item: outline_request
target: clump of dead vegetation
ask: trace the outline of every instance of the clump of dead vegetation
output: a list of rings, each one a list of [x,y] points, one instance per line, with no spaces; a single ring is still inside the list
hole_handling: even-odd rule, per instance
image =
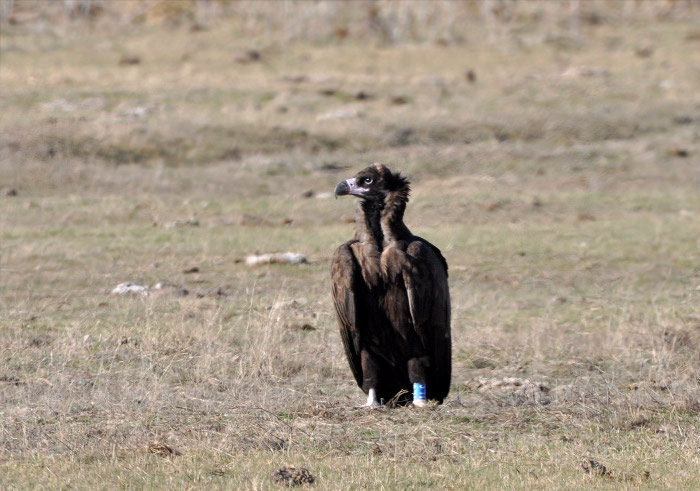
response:
[[[308,484],[313,484],[315,480],[314,476],[305,467],[298,468],[294,466],[286,466],[288,467],[280,468],[272,473],[272,480],[277,483],[286,486],[296,486]]]

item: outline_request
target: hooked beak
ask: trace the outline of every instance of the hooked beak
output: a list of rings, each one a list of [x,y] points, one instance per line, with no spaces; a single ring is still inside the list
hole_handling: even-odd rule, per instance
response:
[[[355,178],[351,178],[341,182],[337,184],[334,191],[335,197],[346,195],[350,195],[361,196],[365,190],[358,187]]]

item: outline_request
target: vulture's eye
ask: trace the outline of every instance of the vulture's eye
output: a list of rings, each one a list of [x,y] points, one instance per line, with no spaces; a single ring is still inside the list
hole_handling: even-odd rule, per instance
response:
[[[370,184],[374,181],[373,180],[371,177],[366,177],[362,179],[363,184],[369,185]]]

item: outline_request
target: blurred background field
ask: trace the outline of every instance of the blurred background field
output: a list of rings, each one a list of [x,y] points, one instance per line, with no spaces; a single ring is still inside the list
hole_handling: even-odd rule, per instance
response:
[[[271,473],[287,464],[309,468],[319,489],[639,487],[690,489],[700,486],[700,1],[469,1],[241,2],[208,1],[0,0],[0,474],[6,487],[277,487]],[[423,411],[408,408],[368,412],[349,409],[363,400],[344,359],[330,298],[329,259],[335,247],[351,236],[355,201],[331,198],[334,185],[375,160],[407,174],[414,184],[405,223],[441,248],[450,266],[454,335],[452,392],[444,405]],[[248,254],[289,251],[305,254],[308,264],[245,265]],[[150,287],[150,295],[115,295],[110,290],[126,280]]]

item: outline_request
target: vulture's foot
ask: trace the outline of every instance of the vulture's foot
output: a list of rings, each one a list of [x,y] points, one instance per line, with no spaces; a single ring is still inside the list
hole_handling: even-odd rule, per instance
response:
[[[427,406],[427,401],[424,399],[415,399],[417,400],[413,400],[413,405],[416,407],[423,407]]]
[[[376,404],[366,404],[357,406],[353,406],[352,410],[353,409],[357,410],[361,410],[365,409],[370,410],[380,409],[381,407],[382,406],[378,403],[374,403]]]
[[[376,397],[376,393],[375,389],[369,389],[368,393],[368,397],[366,402],[364,405],[356,407],[359,409],[364,408],[372,409],[381,407],[380,406],[380,404]]]

